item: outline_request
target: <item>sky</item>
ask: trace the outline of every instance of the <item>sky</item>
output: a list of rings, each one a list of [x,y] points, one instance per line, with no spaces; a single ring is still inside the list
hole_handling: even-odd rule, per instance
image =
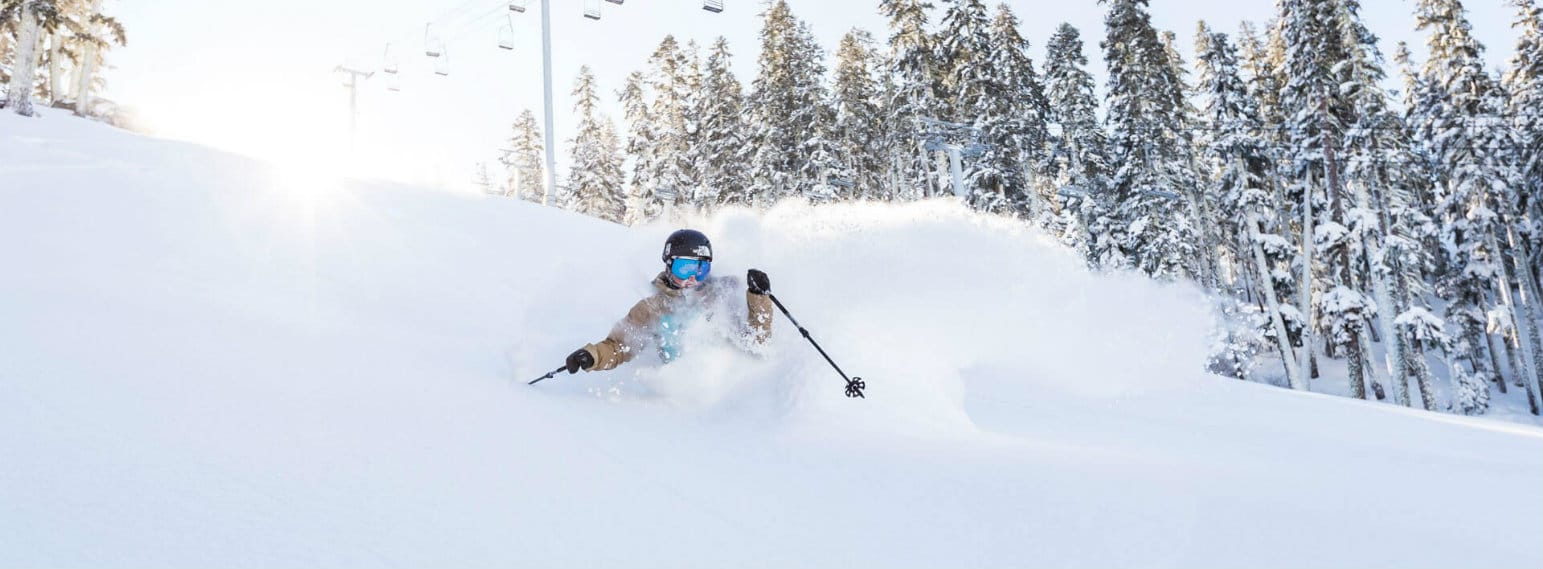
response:
[[[107,9],[127,27],[130,43],[109,55],[109,98],[132,109],[158,136],[189,140],[274,161],[298,170],[339,172],[446,188],[469,189],[476,163],[485,162],[501,177],[495,160],[517,114],[528,108],[542,117],[540,0],[527,0],[524,14],[510,11],[506,0],[271,0],[258,4],[228,0],[116,0]],[[569,90],[581,64],[594,69],[610,115],[621,124],[614,96],[627,73],[644,68],[648,56],[666,33],[707,46],[720,34],[729,39],[737,74],[746,84],[755,74],[761,1],[724,0],[725,10],[717,15],[701,9],[701,0],[630,0],[618,5],[598,0],[552,0],[553,73],[559,173],[573,128]],[[1067,21],[1081,30],[1092,70],[1103,81],[1101,50],[1103,8],[1094,0],[1011,0],[1038,67],[1043,67],[1044,45],[1058,24]],[[1197,21],[1204,19],[1215,30],[1232,33],[1244,19],[1261,22],[1273,15],[1275,0],[1152,0],[1153,25],[1177,33],[1186,58],[1193,61],[1191,42]],[[796,16],[808,22],[827,51],[828,67],[840,37],[853,27],[869,30],[882,42],[889,35],[875,1],[788,0]],[[1470,20],[1492,67],[1502,66],[1515,45],[1508,0],[1467,0]],[[1413,0],[1363,0],[1363,14],[1389,56],[1396,41],[1408,41],[1419,57],[1424,38],[1414,30]],[[377,72],[357,89],[357,145],[349,152],[349,93],[335,68],[343,63]],[[448,75],[436,75],[435,62],[424,54],[427,25],[445,40]],[[378,71],[389,43],[399,63],[398,92],[386,89],[391,76]],[[514,36],[514,49],[499,48],[500,30],[507,26]],[[583,9],[599,5],[600,20],[585,19]]]

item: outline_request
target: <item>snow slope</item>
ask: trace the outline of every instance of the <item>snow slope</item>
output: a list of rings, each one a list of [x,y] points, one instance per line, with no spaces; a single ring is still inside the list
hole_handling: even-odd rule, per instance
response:
[[[718,276],[764,268],[780,298],[844,368],[868,380],[868,400],[845,399],[840,380],[780,315],[773,344],[762,357],[743,354],[705,333],[681,361],[527,384],[584,342],[598,340],[645,290],[667,225],[628,229],[529,204],[376,183],[331,181],[186,144],[143,138],[75,119],[0,118],[0,567],[474,567],[543,566],[720,567],[1543,567],[1543,428],[1459,418],[1204,376],[1206,312],[1197,291],[1122,275],[1090,275],[1071,254],[1016,224],[979,217],[948,203],[813,207],[788,203],[762,215],[735,210],[698,223],[716,242]]]

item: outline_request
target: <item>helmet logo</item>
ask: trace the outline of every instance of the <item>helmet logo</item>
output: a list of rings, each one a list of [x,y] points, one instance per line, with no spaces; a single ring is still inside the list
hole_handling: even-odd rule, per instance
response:
[[[706,257],[711,257],[711,250],[709,246],[705,245],[699,245],[693,250],[693,254],[697,256]]]

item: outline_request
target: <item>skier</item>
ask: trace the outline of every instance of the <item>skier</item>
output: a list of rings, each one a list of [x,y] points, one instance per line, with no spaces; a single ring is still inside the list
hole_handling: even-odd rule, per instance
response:
[[[700,315],[710,320],[719,310],[729,308],[728,295],[738,287],[738,280],[731,277],[708,279],[713,255],[709,239],[701,231],[682,229],[672,233],[666,240],[661,257],[666,268],[651,282],[656,292],[635,304],[604,340],[586,345],[568,356],[565,369],[572,375],[580,370],[595,371],[614,369],[650,347],[656,348],[662,361],[669,362],[679,356],[682,327]],[[739,323],[743,333],[758,346],[770,336],[772,321],[769,278],[764,272],[752,268],[747,272],[746,319]]]

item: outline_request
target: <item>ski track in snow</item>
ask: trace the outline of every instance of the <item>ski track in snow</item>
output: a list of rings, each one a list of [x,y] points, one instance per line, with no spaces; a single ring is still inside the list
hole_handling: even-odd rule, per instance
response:
[[[1200,291],[1126,275],[1095,275],[1050,239],[1016,223],[978,216],[952,203],[809,205],[788,202],[763,213],[735,209],[691,222],[715,240],[717,276],[764,269],[779,297],[844,369],[868,381],[868,400],[844,399],[840,379],[780,314],[766,354],[748,356],[718,340],[712,323],[694,327],[691,352],[668,367],[639,363],[608,374],[566,374],[526,387],[581,344],[599,339],[647,289],[668,224],[625,228],[513,200],[451,194],[384,183],[309,178],[192,145],[141,137],[66,117],[26,120],[0,112],[0,471],[0,566],[414,567],[437,566],[820,567],[1540,567],[1543,526],[1543,429],[1241,383],[1203,374],[1208,317]]]

